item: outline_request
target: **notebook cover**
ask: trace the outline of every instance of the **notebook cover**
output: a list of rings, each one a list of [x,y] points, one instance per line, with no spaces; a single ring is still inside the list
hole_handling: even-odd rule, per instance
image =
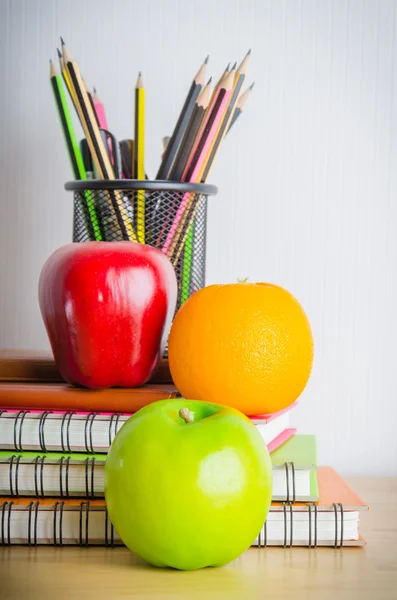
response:
[[[56,366],[55,362],[51,353],[40,351],[14,350],[0,350],[0,381],[39,382],[62,382],[63,380]],[[172,378],[169,370],[168,359],[161,359],[158,369],[149,382],[157,384],[162,383],[173,384]]]
[[[103,390],[93,390],[75,387],[60,383],[17,383],[7,382],[0,385],[0,408],[56,410],[65,411],[69,410],[80,411],[114,412],[133,413],[148,404],[159,400],[178,397],[178,393],[175,386],[168,384],[148,384],[138,388],[111,388]]]
[[[313,435],[301,435],[299,434],[292,437],[271,454],[271,459],[273,466],[278,466],[283,467],[286,462],[294,462],[296,468],[312,468],[317,466],[317,450],[316,437]]]

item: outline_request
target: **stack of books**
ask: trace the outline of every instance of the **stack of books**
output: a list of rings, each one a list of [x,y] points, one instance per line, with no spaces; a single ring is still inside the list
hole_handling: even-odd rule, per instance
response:
[[[0,358],[0,497],[1,544],[118,545],[122,543],[108,516],[104,499],[104,469],[107,452],[117,432],[130,415],[148,401],[177,397],[178,393],[171,380],[166,361],[162,364],[155,380],[142,388],[130,390],[120,389],[93,391],[73,388],[61,382],[52,360],[42,357],[29,357],[4,353]],[[267,520],[253,544],[259,546],[329,546],[336,547],[365,545],[358,532],[359,512],[368,508],[331,467],[318,467],[316,439],[314,435],[298,435],[289,423],[294,406],[270,416],[263,415],[252,419],[269,448],[273,467],[273,500]]]

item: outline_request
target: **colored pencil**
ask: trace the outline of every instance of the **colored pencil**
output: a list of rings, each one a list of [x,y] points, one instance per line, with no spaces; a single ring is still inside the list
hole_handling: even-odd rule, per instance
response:
[[[54,96],[58,111],[71,164],[74,177],[77,180],[86,180],[86,171],[78,143],[76,137],[63,86],[61,77],[57,73],[52,61],[50,61],[50,78]],[[90,221],[95,240],[103,240],[94,204],[92,200],[91,194],[87,189],[85,196],[89,221]]]
[[[189,157],[203,121],[207,108],[209,104],[211,88],[210,89],[211,77],[204,89],[196,101],[194,110],[193,110],[191,118],[187,127],[181,143],[170,175],[170,179],[176,181],[180,180],[186,167],[187,163]]]
[[[207,64],[210,56],[207,56],[204,62],[193,80],[184,104],[173,132],[170,140],[164,153],[161,165],[157,174],[156,179],[164,180],[169,178],[173,163],[184,133],[194,108],[196,100],[200,93],[204,84]]]
[[[200,181],[205,182],[208,178],[211,169],[220,146],[228,130],[229,124],[239,97],[248,69],[251,53],[250,49],[237,69],[237,70],[234,80],[233,89],[227,109],[216,134],[203,168],[200,173],[199,177]]]
[[[199,175],[200,181],[205,182],[207,179],[222,141],[227,132],[230,121],[241,91],[248,69],[250,59],[251,51],[249,50],[237,70],[234,80],[233,89],[228,106],[221,121],[202,168]],[[186,237],[179,246],[184,248],[184,255],[182,275],[181,296],[181,304],[187,299],[190,293],[191,278],[192,272],[192,261],[193,255],[192,251],[194,239],[194,222],[195,212],[190,219]],[[176,261],[179,257],[179,252],[176,258]],[[236,68],[234,64],[232,71]]]
[[[95,87],[93,89],[93,99],[95,110],[98,120],[100,128],[104,129],[108,131],[108,125],[106,116],[103,103],[102,102],[99,96]]]
[[[136,179],[141,180],[145,180],[144,152],[145,132],[145,92],[141,72],[139,72],[135,90],[135,123],[134,152],[134,174]],[[137,233],[139,242],[145,243],[145,194],[140,189],[137,193]]]
[[[227,134],[231,128],[240,116],[245,109],[245,107],[253,89],[255,82],[248,87],[240,97],[234,111],[228,127]]]
[[[91,93],[89,88],[84,80],[83,81],[85,88],[91,107],[93,113],[97,124],[100,129],[101,127],[101,125],[98,116],[95,106],[92,94]]]
[[[91,152],[92,158],[98,173],[99,178],[113,180],[114,176],[113,168],[111,164],[104,145],[80,72],[78,65],[72,58],[66,46],[63,43],[63,57],[69,78],[76,97],[76,108]],[[117,224],[123,238],[124,239],[136,241],[136,236],[127,215],[120,192],[118,190],[106,193],[110,204],[109,208],[111,220],[115,216]]]
[[[228,104],[232,90],[234,78],[234,73],[230,72],[226,76],[215,96],[208,114],[208,118],[203,129],[197,144],[193,151],[191,157],[183,175],[183,181],[190,182],[196,182],[213,138],[217,130],[220,121]],[[164,253],[170,256],[175,249],[180,233],[176,235],[177,229],[184,212],[188,205],[191,194],[187,193],[183,197],[162,249]]]
[[[178,151],[170,177],[172,181],[180,181],[188,159],[204,118],[207,107],[209,103],[211,78],[210,78],[204,89],[196,101],[195,106]],[[160,247],[164,240],[165,233],[168,225],[175,217],[180,198],[180,194],[175,194],[175,197],[167,215],[164,220],[161,230],[155,242],[155,247]]]

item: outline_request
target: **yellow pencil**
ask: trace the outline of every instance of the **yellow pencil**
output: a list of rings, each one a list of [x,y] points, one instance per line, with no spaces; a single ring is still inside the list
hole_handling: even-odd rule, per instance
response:
[[[145,180],[144,152],[145,134],[145,90],[143,86],[143,82],[141,72],[139,72],[135,90],[135,112],[134,161],[135,165],[134,172],[135,179],[141,180]],[[145,243],[145,196],[143,191],[139,190],[137,193],[137,234],[139,243]]]
[[[106,179],[111,180],[115,179],[114,172],[102,139],[80,72],[78,65],[72,58],[65,45],[63,43],[63,59],[76,100],[76,108],[89,146],[93,161],[95,165],[100,179]],[[109,201],[109,209],[112,214],[111,217],[115,216],[117,224],[122,234],[123,239],[136,241],[136,237],[124,206],[122,197],[119,191],[115,190],[106,193],[107,200]]]

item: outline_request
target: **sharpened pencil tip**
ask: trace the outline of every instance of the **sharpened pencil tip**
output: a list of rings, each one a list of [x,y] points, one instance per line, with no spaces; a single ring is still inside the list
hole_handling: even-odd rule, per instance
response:
[[[204,61],[204,64],[208,64],[209,58],[209,54],[208,54]]]
[[[97,91],[96,88],[97,87],[93,86],[93,91],[96,95]]]
[[[142,72],[140,70],[138,73],[139,78],[140,77],[142,76]]]
[[[49,62],[51,66],[52,64],[52,59],[49,59]]]
[[[232,70],[235,70],[237,66],[237,60],[232,67]]]
[[[250,87],[249,85],[249,89],[252,90],[254,88],[255,84],[255,83],[254,81],[251,85]]]
[[[208,81],[207,84],[208,86],[212,81],[212,76],[211,76]]]
[[[251,49],[249,49],[247,53],[247,56],[251,54]]]
[[[65,42],[62,36],[60,36],[61,43],[64,47],[65,43]]]
[[[57,53],[59,58],[62,58],[62,54],[60,50],[59,49],[58,47],[57,49]]]

